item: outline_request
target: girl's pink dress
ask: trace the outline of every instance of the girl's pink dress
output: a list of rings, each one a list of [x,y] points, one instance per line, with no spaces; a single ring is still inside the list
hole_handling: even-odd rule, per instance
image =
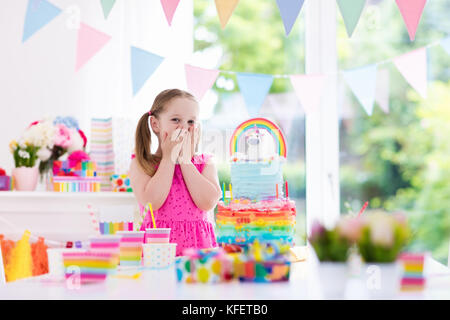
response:
[[[217,244],[213,225],[207,220],[207,212],[200,209],[196,206],[192,199],[183,177],[180,165],[176,164],[171,188],[165,202],[159,209],[154,211],[155,223],[158,228],[171,228],[170,237],[170,242],[177,243],[176,252],[177,256],[182,255],[184,248],[210,248],[217,247]],[[195,155],[191,160],[200,173],[211,156],[203,155]],[[152,228],[152,219],[149,212],[145,217],[140,229],[142,232],[147,228]],[[143,210],[142,204],[140,209]]]

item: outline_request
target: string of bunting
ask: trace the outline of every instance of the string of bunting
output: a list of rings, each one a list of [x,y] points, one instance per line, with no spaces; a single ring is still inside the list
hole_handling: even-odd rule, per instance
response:
[[[309,75],[297,74],[293,75],[273,74],[275,75],[238,72],[215,69],[207,69],[191,65],[185,63],[185,73],[188,90],[201,100],[206,92],[214,85],[219,74],[236,75],[239,88],[243,95],[248,112],[251,117],[257,116],[266,96],[270,89],[274,79],[281,78],[290,79],[293,88],[306,114],[314,112],[320,104],[320,99],[327,77],[338,74],[323,74]],[[365,110],[368,115],[372,114],[374,102],[376,98],[377,74],[377,67],[392,61],[408,83],[424,98],[427,94],[427,81],[426,48],[440,44],[450,55],[450,37],[409,52],[397,57],[354,69],[339,71],[343,78]],[[165,59],[165,57],[131,45],[131,58],[130,65],[133,95],[136,95]],[[78,31],[75,69],[76,73],[105,46],[110,42],[111,36],[95,29],[84,23],[80,23]],[[24,25],[23,42],[27,41],[32,35],[60,14],[61,10],[46,0],[29,0]],[[415,39],[415,34],[427,0],[395,0],[405,22],[411,41]],[[366,0],[336,0],[349,36],[353,34],[362,12],[366,4]],[[276,0],[288,36],[303,5],[304,0]],[[214,0],[222,27],[224,28],[240,0]],[[161,0],[161,4],[168,23],[170,27],[180,0]],[[116,0],[100,0],[105,19],[108,19]],[[387,112],[388,106],[384,106],[383,110]]]

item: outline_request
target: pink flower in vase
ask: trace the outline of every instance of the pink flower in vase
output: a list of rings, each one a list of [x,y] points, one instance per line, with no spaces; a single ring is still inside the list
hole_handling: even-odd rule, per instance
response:
[[[54,140],[54,145],[59,146],[66,149],[67,148],[71,145],[71,140],[70,131],[65,125],[61,124],[57,124],[56,127],[56,132]]]
[[[78,163],[82,161],[88,161],[90,160],[90,156],[88,154],[81,150],[80,150],[72,152],[68,157],[69,165],[70,169],[71,168],[75,167],[77,164]]]

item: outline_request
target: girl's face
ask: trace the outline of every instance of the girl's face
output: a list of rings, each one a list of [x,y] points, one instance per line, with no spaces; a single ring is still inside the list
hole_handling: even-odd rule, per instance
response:
[[[157,120],[155,117],[150,118],[153,131],[160,137],[162,132],[168,132],[169,138],[176,129],[189,129],[193,130],[197,125],[199,109],[197,102],[194,101],[188,98],[182,98],[178,97],[169,101],[165,107],[165,110],[159,116]]]

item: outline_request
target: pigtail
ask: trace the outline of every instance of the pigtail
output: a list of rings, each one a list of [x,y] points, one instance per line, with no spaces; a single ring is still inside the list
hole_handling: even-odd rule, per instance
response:
[[[137,126],[135,136],[135,153],[136,159],[138,163],[145,173],[150,176],[153,176],[156,170],[155,167],[159,162],[160,158],[156,156],[151,153],[151,134],[149,126],[149,119],[150,115],[147,111],[140,119]]]

